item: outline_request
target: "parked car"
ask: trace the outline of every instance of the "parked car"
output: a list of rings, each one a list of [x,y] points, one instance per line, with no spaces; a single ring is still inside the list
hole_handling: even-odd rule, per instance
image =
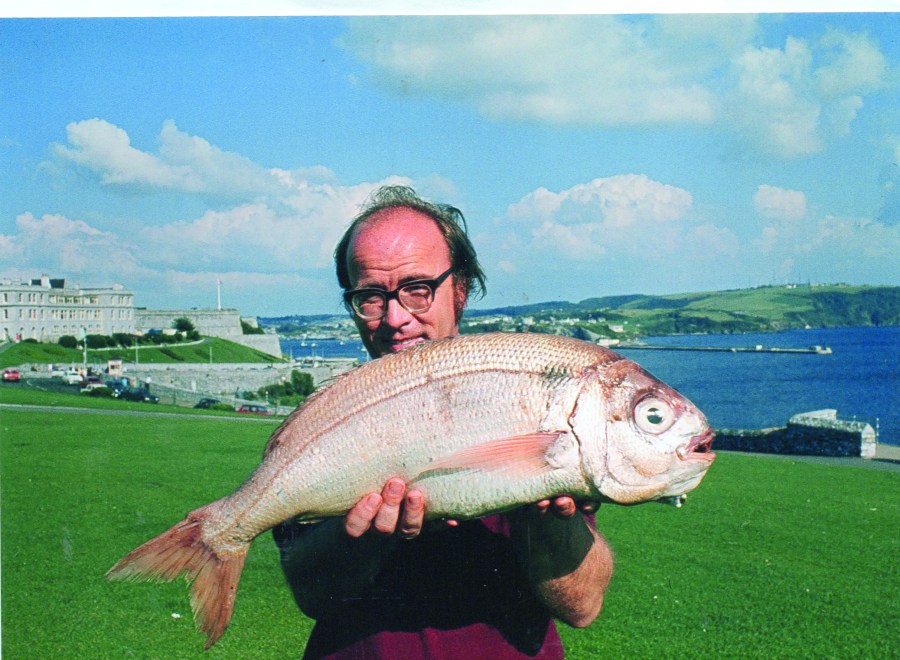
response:
[[[268,415],[270,414],[266,406],[249,404],[244,404],[237,408],[235,412],[242,413],[264,415]]]
[[[70,370],[66,371],[62,378],[65,383],[71,385],[80,385],[84,377],[78,371]]]
[[[129,388],[122,390],[118,397],[118,398],[130,401],[146,402],[155,404],[159,402],[159,396],[154,395],[144,388]]]
[[[21,378],[20,372],[17,369],[9,368],[2,371],[2,382],[20,382]]]
[[[113,396],[118,397],[121,393],[124,390],[129,386],[126,380],[122,378],[111,378],[107,380],[105,385],[110,388],[113,392]]]
[[[193,408],[200,409],[208,409],[214,405],[221,403],[218,399],[210,398],[202,398]]]

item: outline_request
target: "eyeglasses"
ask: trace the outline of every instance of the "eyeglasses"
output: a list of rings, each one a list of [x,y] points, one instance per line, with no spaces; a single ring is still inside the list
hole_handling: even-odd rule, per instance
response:
[[[453,273],[453,266],[435,279],[419,280],[406,283],[391,291],[374,288],[364,288],[346,291],[343,295],[345,304],[349,306],[360,320],[373,321],[383,319],[387,312],[388,304],[391,299],[396,299],[402,307],[412,314],[420,314],[428,311],[433,303],[435,290]]]

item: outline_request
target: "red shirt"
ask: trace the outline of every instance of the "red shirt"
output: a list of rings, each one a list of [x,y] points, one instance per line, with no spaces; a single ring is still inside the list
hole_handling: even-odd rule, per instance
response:
[[[462,522],[458,527],[424,533],[414,540],[396,544],[396,550],[385,560],[382,570],[358,598],[339,607],[335,614],[318,619],[306,647],[305,658],[339,658],[343,660],[385,658],[393,660],[455,658],[478,659],[534,658],[561,659],[564,654],[553,618],[539,601],[519,568],[509,535],[509,521],[503,514],[482,519]],[[292,532],[301,534],[307,526],[301,525]]]

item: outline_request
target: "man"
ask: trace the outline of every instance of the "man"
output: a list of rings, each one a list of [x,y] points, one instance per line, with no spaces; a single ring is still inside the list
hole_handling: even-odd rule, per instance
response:
[[[571,497],[562,497],[480,520],[423,524],[427,504],[422,493],[393,478],[379,492],[367,494],[343,519],[330,519],[314,525],[299,525],[290,521],[274,529],[284,572],[300,608],[317,621],[306,648],[306,657],[383,658],[528,657],[561,658],[563,654],[553,618],[581,628],[591,623],[599,612],[613,566],[609,547],[594,529],[593,516],[582,514]],[[472,291],[483,291],[484,277],[466,233],[463,216],[456,208],[424,202],[408,187],[383,187],[347,230],[335,252],[338,279],[366,349],[375,358],[404,349],[419,342],[456,335],[465,305]]]

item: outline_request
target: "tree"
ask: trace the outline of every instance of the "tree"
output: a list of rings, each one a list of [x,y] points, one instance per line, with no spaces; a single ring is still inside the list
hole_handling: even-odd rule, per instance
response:
[[[186,317],[178,317],[173,322],[173,328],[179,332],[188,333],[195,331],[195,327],[191,320]]]
[[[294,392],[303,396],[308,396],[316,389],[311,374],[304,372],[293,370],[291,376],[291,386]]]

